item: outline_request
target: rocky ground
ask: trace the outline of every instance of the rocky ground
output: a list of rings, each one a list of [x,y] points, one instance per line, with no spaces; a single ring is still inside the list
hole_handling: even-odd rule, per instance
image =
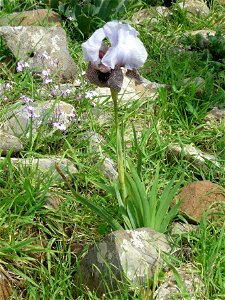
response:
[[[81,186],[76,187],[82,194],[85,187],[95,190],[93,186],[86,186],[84,170],[79,161],[75,144],[70,141],[75,140],[81,152],[87,150],[90,159],[84,162],[86,170],[94,167],[96,172],[109,182],[117,179],[117,165],[114,153],[115,138],[110,141],[110,131],[113,127],[112,105],[108,88],[93,87],[87,82],[84,63],[79,62],[82,58],[71,54],[71,41],[61,18],[57,13],[44,9],[1,15],[0,20],[0,36],[7,50],[0,62],[0,151],[1,177],[6,177],[15,172],[13,180],[17,181],[17,174],[25,178],[30,176],[34,181],[51,179],[45,186],[42,203],[49,213],[62,210],[64,199],[61,189],[67,194],[64,177],[68,180],[81,177]],[[80,253],[78,269],[73,261],[74,269],[72,275],[75,285],[79,286],[82,277],[83,286],[99,296],[112,292],[113,298],[126,286],[129,291],[140,291],[152,277],[157,277],[157,284],[145,289],[141,299],[172,299],[176,296],[180,299],[208,299],[204,279],[193,259],[181,259],[183,250],[179,243],[174,245],[177,240],[199,230],[202,220],[220,220],[221,231],[224,231],[224,213],[225,191],[224,187],[225,111],[224,74],[222,83],[214,86],[215,95],[221,95],[220,105],[209,107],[199,125],[193,117],[196,126],[212,139],[215,131],[220,142],[217,148],[207,144],[202,147],[194,133],[192,139],[185,136],[185,127],[176,129],[182,139],[171,139],[162,146],[165,155],[162,161],[168,161],[172,169],[180,165],[185,165],[184,173],[192,174],[183,183],[178,197],[181,201],[179,223],[176,219],[167,232],[161,233],[149,228],[113,231],[106,230],[103,237],[97,233],[95,238],[90,237],[85,240],[85,246],[89,244],[87,240],[99,241],[87,251],[79,237],[67,241],[77,258]],[[179,89],[172,82],[151,80],[148,69],[159,63],[150,58],[143,72],[143,81],[140,85],[125,75],[119,97],[126,125],[124,132],[124,140],[126,151],[133,151],[133,133],[132,124],[135,124],[137,139],[141,146],[144,139],[143,132],[154,124],[154,116],[165,110],[159,104],[164,95],[184,93],[192,89],[194,99],[204,99],[208,81],[201,76],[189,77],[187,73]],[[194,51],[188,43],[188,39],[198,37],[203,50],[208,48],[212,39],[216,34],[217,25],[207,28],[207,20],[213,17],[213,13],[204,1],[191,0],[178,3],[178,7],[174,9],[163,6],[147,7],[132,14],[131,21],[140,31],[144,28],[158,35],[157,29],[161,23],[166,24],[176,17],[175,12],[183,13],[189,22],[193,24],[193,29],[177,34],[174,38],[173,52],[182,53]],[[0,299],[33,299],[30,291],[26,295],[27,283],[36,286],[30,271],[22,273],[12,257],[4,259],[6,252],[0,250]],[[164,127],[165,119],[159,119],[155,129],[160,140],[164,138],[172,128]],[[4,239],[8,225],[2,216],[0,235],[2,242],[0,248],[4,249]],[[33,250],[34,260],[47,264],[48,258],[41,258],[41,253]],[[56,220],[55,230],[71,237],[74,233],[67,233],[65,229],[60,229],[60,221]],[[39,289],[39,299],[58,299],[61,291],[55,296],[44,296]],[[87,111],[79,108],[81,101],[92,102]],[[170,254],[182,262],[175,267],[175,259],[172,263],[166,254]],[[43,248],[54,250],[49,245],[51,239],[45,241],[41,240]],[[2,179],[0,197],[4,198],[5,184]],[[144,153],[148,165],[148,155],[153,157],[154,151]],[[151,143],[152,130],[144,142]],[[37,200],[40,196],[41,188],[32,199]],[[225,297],[225,290],[220,292],[218,299]],[[162,269],[164,274],[163,279],[158,275]],[[79,296],[69,295],[66,299],[71,299]],[[184,250],[188,253],[192,251],[189,246]],[[223,25],[224,16],[218,21]],[[192,113],[195,108],[188,106]],[[221,242],[224,246],[224,233]],[[9,262],[15,267],[10,269]],[[10,206],[8,212],[13,213]],[[57,233],[53,236],[57,241]],[[163,34],[158,38],[163,40]],[[88,190],[87,194],[94,192]]]

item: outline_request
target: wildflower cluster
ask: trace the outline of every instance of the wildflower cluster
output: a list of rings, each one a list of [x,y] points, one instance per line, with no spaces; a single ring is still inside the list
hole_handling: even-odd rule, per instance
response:
[[[1,99],[5,101],[9,100],[8,99],[8,97],[6,96],[9,91],[13,89],[13,85],[16,83],[12,81],[9,82],[0,84],[0,97],[2,97]],[[6,95],[5,96],[5,97],[2,96]]]
[[[52,79],[48,76],[50,76],[51,70],[49,69],[45,70],[43,70],[42,73],[43,84],[48,84],[52,82]]]
[[[54,110],[54,116],[51,121],[51,125],[57,130],[64,131],[67,129],[66,122],[70,121],[75,119],[75,114],[73,112],[69,113],[67,113],[61,110],[60,107],[57,106]]]
[[[22,72],[24,68],[29,68],[30,67],[29,63],[23,61],[19,61],[17,64],[16,69],[17,72]]]
[[[36,112],[34,110],[34,106],[33,108],[32,104],[34,101],[33,99],[26,96],[26,95],[22,95],[21,94],[20,99],[24,101],[25,105],[26,113],[27,115],[26,116],[28,120],[33,120],[37,118],[38,116]]]

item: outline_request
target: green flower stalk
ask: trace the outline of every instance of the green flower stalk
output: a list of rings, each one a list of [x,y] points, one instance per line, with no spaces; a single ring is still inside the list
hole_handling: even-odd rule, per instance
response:
[[[82,44],[84,59],[89,62],[88,68],[86,74],[89,81],[101,87],[109,87],[111,91],[114,107],[115,124],[116,128],[117,150],[118,179],[121,198],[125,206],[127,205],[125,178],[124,156],[123,155],[121,132],[118,117],[118,94],[122,87],[123,81],[123,77],[122,66],[127,70],[127,75],[135,79],[136,81],[140,82],[141,78],[136,68],[143,66],[144,63],[147,57],[147,53],[143,44],[137,37],[138,33],[132,26],[116,21],[107,22],[102,28],[97,29],[93,34],[86,42]],[[109,46],[102,41],[107,37],[109,40],[111,45]]]
[[[121,191],[121,197],[123,201],[124,204],[127,205],[126,200],[127,199],[126,194],[125,177],[124,160],[122,146],[121,134],[120,129],[118,117],[118,92],[112,89],[110,89],[111,91],[111,95],[113,100],[114,108],[114,114],[116,130],[117,148],[117,157],[118,171],[118,175],[119,183]]]

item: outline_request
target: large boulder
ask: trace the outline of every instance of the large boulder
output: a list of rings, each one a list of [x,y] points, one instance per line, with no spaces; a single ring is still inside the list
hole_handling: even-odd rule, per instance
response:
[[[73,106],[63,101],[57,101],[53,101],[36,102],[32,102],[23,104],[18,102],[14,105],[12,109],[7,112],[5,116],[5,120],[0,124],[0,127],[3,131],[16,136],[19,137],[23,135],[28,138],[30,137],[30,133],[33,135],[39,131],[40,133],[40,127],[42,126],[44,130],[42,130],[43,134],[52,132],[52,134],[57,130],[65,131],[73,124],[75,115],[75,110]],[[25,100],[28,99],[30,98],[25,97]],[[30,126],[32,126],[32,130],[30,130]]]
[[[171,249],[168,239],[164,234],[155,231],[149,228],[142,228],[134,230],[120,230],[110,233],[101,241],[92,247],[83,258],[80,265],[80,272],[76,276],[76,280],[81,280],[82,284],[92,291],[94,290],[100,297],[108,288],[113,294],[118,288],[118,283],[122,281],[124,285],[129,282],[136,286],[141,286],[159,270],[164,262],[162,258],[164,252],[169,253]]]
[[[43,70],[50,70],[53,77],[57,77],[61,81],[65,81],[72,80],[76,73],[76,66],[71,56],[70,55],[67,43],[66,34],[65,30],[62,28],[54,26],[50,27],[34,26],[18,26],[14,27],[8,26],[2,26],[0,29],[0,36],[2,36],[9,48],[18,61],[29,63],[29,69],[34,73],[41,74]]]

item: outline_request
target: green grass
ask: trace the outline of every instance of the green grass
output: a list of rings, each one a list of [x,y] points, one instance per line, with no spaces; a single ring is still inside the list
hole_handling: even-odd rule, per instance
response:
[[[209,16],[207,20],[193,19],[191,22],[183,12],[173,9],[173,17],[166,21],[162,17],[154,28],[148,29],[148,22],[136,27],[148,52],[148,59],[141,72],[144,77],[152,81],[170,85],[169,89],[160,91],[158,99],[154,103],[140,99],[129,106],[123,104],[119,108],[119,120],[127,130],[132,131],[132,123],[137,131],[137,124],[143,121],[144,125],[136,140],[132,139],[131,143],[124,145],[128,158],[140,167],[138,156],[142,159],[141,176],[148,192],[155,178],[156,168],[159,163],[158,189],[161,193],[176,174],[183,174],[182,184],[196,180],[210,180],[225,187],[225,178],[224,165],[225,159],[224,144],[225,130],[224,123],[207,126],[204,119],[208,111],[215,106],[225,107],[225,92],[224,59],[217,65],[207,51],[178,51],[183,33],[187,31],[207,28],[220,30],[224,34],[224,5],[219,0],[215,0]],[[77,202],[63,181],[54,185],[51,177],[39,175],[36,170],[14,168],[11,162],[9,153],[5,159],[0,161],[0,269],[8,273],[13,286],[13,299],[99,299],[95,294],[76,284],[74,280],[82,256],[89,244],[98,241],[111,230],[110,226],[97,215],[84,206]],[[77,93],[82,97],[77,101],[73,95],[61,99],[75,106],[77,119],[65,135],[58,133],[52,136],[44,136],[45,127],[31,140],[23,139],[25,147],[21,154],[16,156],[37,158],[53,155],[69,158],[77,167],[78,173],[72,176],[70,181],[75,191],[106,210],[115,219],[123,225],[122,217],[119,213],[117,200],[98,186],[92,183],[97,181],[103,184],[110,184],[109,180],[103,175],[99,168],[100,163],[94,163],[99,155],[91,148],[85,132],[95,132],[101,135],[105,141],[101,146],[103,153],[116,162],[116,126],[110,121],[100,126],[93,112],[93,102],[85,98],[85,92],[94,89],[92,85],[83,83]],[[224,214],[218,221],[207,221],[203,218],[196,232],[180,237],[174,238],[174,243],[180,248],[190,247],[191,255],[187,257],[184,252],[175,264],[189,262],[199,270],[205,285],[205,299],[225,299],[225,254]],[[42,86],[41,82],[34,79],[28,72],[16,73],[16,62],[1,38],[0,43],[0,85],[13,81],[12,89],[3,89],[0,101],[0,121],[4,119],[5,114],[22,94],[39,101],[43,99],[40,90]],[[217,168],[209,164],[207,168],[198,168],[184,159],[170,159],[168,147],[170,143],[193,144],[203,151],[217,156],[223,167]],[[104,299],[152,299],[152,291],[162,279],[164,273],[160,273],[142,290],[124,286],[119,296],[109,295]],[[66,21],[64,27],[67,32],[70,52],[79,69],[80,75],[87,67],[82,58],[81,43],[74,40],[74,24]],[[132,1],[122,19],[131,19],[134,12],[149,5],[149,1]],[[201,95],[197,95],[195,86],[182,83],[185,78],[193,79],[201,76],[205,81],[205,89]],[[57,208],[46,207],[46,197],[52,193],[55,198],[63,200]],[[12,12],[21,6],[21,1],[7,2],[7,6],[0,15]],[[95,107],[113,116],[113,106],[108,103],[104,106]]]

